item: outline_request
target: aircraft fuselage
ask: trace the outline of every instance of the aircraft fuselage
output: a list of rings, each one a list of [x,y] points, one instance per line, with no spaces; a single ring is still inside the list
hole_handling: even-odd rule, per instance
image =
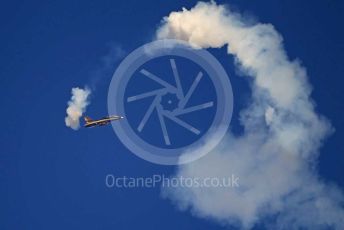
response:
[[[112,121],[119,120],[123,118],[124,117],[118,116],[109,116],[111,117],[107,117],[97,120],[93,120],[87,117],[85,117],[85,122],[86,122],[84,126],[84,127],[89,128],[89,127],[102,126],[109,124]]]

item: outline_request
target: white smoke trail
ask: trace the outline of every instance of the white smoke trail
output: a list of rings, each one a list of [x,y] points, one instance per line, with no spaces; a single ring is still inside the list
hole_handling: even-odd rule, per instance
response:
[[[333,131],[326,119],[317,114],[314,109],[315,105],[310,98],[311,87],[307,81],[306,70],[296,61],[290,61],[284,50],[281,37],[271,24],[249,24],[239,14],[231,12],[229,8],[212,2],[208,3],[200,2],[190,10],[184,9],[180,12],[172,12],[169,16],[164,18],[163,23],[157,32],[157,39],[170,38],[185,40],[194,47],[207,48],[218,48],[227,45],[229,54],[235,56],[238,67],[253,79],[252,90],[252,100],[248,108],[241,112],[240,120],[246,132],[239,137],[229,134],[221,147],[196,162],[178,167],[177,177],[217,177],[222,178],[234,173],[240,177],[240,188],[195,188],[191,187],[163,188],[163,194],[184,209],[189,208],[197,216],[216,219],[222,223],[238,225],[244,228],[251,228],[258,223],[266,223],[268,228],[293,229],[305,228],[315,229],[331,227],[338,229],[344,229],[343,195],[339,189],[322,181],[316,174],[316,162],[319,147],[326,136]]]
[[[80,118],[83,114],[85,112],[86,108],[89,104],[89,98],[92,88],[92,92],[96,92],[95,91],[99,82],[107,76],[111,76],[114,68],[114,63],[124,56],[125,52],[123,48],[116,43],[112,42],[108,44],[109,48],[108,52],[103,56],[101,58],[100,63],[95,70],[91,71],[91,77],[88,81],[87,85],[91,87],[90,89],[87,87],[83,89],[77,87],[72,89],[72,97],[68,103],[68,107],[66,111],[67,113],[67,117],[65,117],[65,122],[66,126],[71,128],[75,130],[78,130],[80,126]]]
[[[67,116],[66,118],[65,116],[65,122],[66,126],[71,128],[75,130],[79,129],[80,125],[80,121],[79,120],[85,111],[87,106],[89,103],[88,98],[91,92],[88,88],[83,89],[76,87],[77,88],[72,88],[72,96],[69,102],[68,101],[68,106],[66,110]]]

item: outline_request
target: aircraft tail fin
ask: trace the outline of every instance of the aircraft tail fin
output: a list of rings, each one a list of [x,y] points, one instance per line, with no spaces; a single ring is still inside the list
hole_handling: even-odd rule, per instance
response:
[[[93,121],[92,120],[90,117],[86,116],[84,116],[84,119],[86,123],[89,122]]]

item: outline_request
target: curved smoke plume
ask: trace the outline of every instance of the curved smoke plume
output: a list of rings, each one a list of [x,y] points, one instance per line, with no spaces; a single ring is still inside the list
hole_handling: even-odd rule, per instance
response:
[[[80,118],[83,114],[85,112],[86,108],[89,103],[88,98],[91,92],[88,88],[83,89],[76,87],[77,88],[72,88],[72,96],[69,102],[68,101],[68,106],[66,110],[67,116],[66,118],[65,116],[65,122],[66,126],[71,128],[75,130],[79,129],[80,125]]]
[[[316,173],[315,163],[322,142],[333,130],[326,119],[315,112],[315,105],[310,97],[311,88],[307,80],[306,72],[299,62],[289,60],[283,47],[282,38],[271,24],[250,24],[242,17],[225,6],[201,2],[190,10],[184,9],[179,12],[173,12],[163,19],[163,23],[157,32],[157,39],[170,38],[185,40],[194,47],[205,48],[219,48],[227,45],[228,53],[234,56],[238,67],[252,79],[252,100],[249,106],[241,112],[240,120],[245,130],[243,135],[235,136],[230,133],[219,148],[196,162],[186,165],[179,166],[176,177],[217,177],[222,178],[235,173],[240,179],[240,188],[195,188],[191,187],[163,188],[163,195],[173,200],[181,209],[190,209],[196,216],[215,219],[222,223],[240,226],[244,228],[251,228],[258,223],[264,223],[268,227],[286,229],[308,228],[313,229],[332,227],[336,229],[344,229],[343,195],[339,189],[322,181]]]

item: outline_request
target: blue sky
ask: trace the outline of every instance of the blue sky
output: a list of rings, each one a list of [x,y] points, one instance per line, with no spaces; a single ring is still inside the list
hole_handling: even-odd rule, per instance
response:
[[[188,212],[180,212],[169,200],[161,198],[160,188],[110,189],[105,186],[105,175],[110,174],[133,177],[143,177],[158,174],[171,175],[177,169],[172,166],[159,166],[140,159],[128,151],[116,137],[110,126],[97,129],[81,129],[76,132],[64,126],[65,109],[72,87],[93,84],[94,78],[98,78],[87,113],[95,117],[100,117],[107,113],[107,95],[112,73],[121,61],[121,56],[114,60],[112,67],[104,69],[103,59],[115,45],[127,53],[151,40],[162,18],[170,12],[194,6],[197,1],[162,1],[158,2],[124,1],[85,1],[81,2],[61,1],[11,1],[3,4],[0,11],[0,23],[2,31],[0,38],[1,50],[0,63],[0,101],[3,109],[1,115],[3,122],[1,135],[0,170],[0,229],[174,229],[224,229],[225,227],[211,220],[197,218]],[[307,70],[313,89],[312,96],[317,105],[317,111],[328,117],[336,131],[327,139],[321,150],[318,166],[320,176],[344,189],[344,148],[341,143],[344,136],[342,75],[344,71],[343,62],[344,58],[343,3],[335,0],[319,1],[229,1],[231,5],[244,14],[261,22],[273,24],[283,37],[286,50],[291,59],[299,58]],[[221,63],[231,78],[235,104],[231,128],[240,134],[241,128],[238,122],[238,113],[245,104],[250,93],[247,82],[235,72],[232,58],[228,57],[224,49],[210,51]]]

